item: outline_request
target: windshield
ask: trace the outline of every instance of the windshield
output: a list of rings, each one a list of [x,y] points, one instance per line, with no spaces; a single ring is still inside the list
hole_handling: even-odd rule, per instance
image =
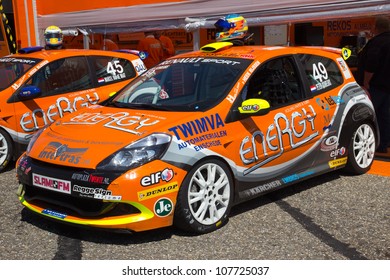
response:
[[[177,111],[204,111],[216,105],[227,95],[243,72],[251,62],[251,60],[230,58],[213,58],[198,57],[194,58],[184,58],[167,60],[152,68],[131,83],[112,100],[111,104],[115,106],[132,108]]]
[[[40,59],[28,58],[6,57],[2,57],[0,60],[0,90],[3,90],[7,88],[11,85],[18,79],[22,76],[31,68],[41,61]]]

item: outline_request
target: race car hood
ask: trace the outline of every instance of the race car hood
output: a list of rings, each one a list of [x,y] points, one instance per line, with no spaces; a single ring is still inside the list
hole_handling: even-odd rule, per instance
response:
[[[135,141],[140,139],[154,132],[159,132],[172,134],[170,130],[178,120],[182,121],[191,115],[186,112],[178,114],[176,113],[153,111],[142,111],[104,107],[96,105],[68,115],[57,121],[43,131],[36,140],[28,154],[30,157],[52,164],[82,168],[95,168],[103,160],[112,154]]]

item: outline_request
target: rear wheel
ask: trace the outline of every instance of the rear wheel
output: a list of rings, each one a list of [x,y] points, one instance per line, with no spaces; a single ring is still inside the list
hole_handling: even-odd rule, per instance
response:
[[[355,174],[361,174],[365,173],[370,169],[373,162],[375,153],[376,145],[376,137],[372,125],[367,123],[363,123],[358,126],[355,130],[352,137],[349,148],[348,161],[346,167],[346,171]]]
[[[227,222],[229,212],[231,208],[233,197],[233,192],[232,177],[226,164],[219,160],[212,159],[200,163],[194,166],[192,170],[188,173],[180,189],[175,210],[174,225],[184,230],[199,233],[205,233],[213,231]]]
[[[0,171],[3,171],[8,165],[11,160],[13,151],[12,142],[12,141],[9,135],[2,129],[0,129]]]

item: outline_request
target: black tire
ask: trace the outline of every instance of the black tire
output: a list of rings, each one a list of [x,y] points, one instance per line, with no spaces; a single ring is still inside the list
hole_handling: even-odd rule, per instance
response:
[[[179,191],[174,216],[174,225],[179,228],[186,231],[201,234],[213,231],[221,227],[227,222],[233,200],[233,182],[231,173],[225,163],[216,159],[209,159],[195,165],[187,175]]]
[[[348,152],[348,160],[345,169],[348,173],[357,174],[363,174],[367,172],[371,167],[374,160],[375,153],[376,147],[376,137],[375,133],[371,124],[367,123],[360,123],[354,130],[353,135],[350,141]]]
[[[8,134],[7,132],[2,129],[0,129],[0,172],[7,168],[9,164],[12,159],[13,151],[13,147],[11,138]]]

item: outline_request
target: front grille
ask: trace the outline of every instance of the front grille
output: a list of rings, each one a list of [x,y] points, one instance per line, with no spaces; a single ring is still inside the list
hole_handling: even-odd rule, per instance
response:
[[[105,202],[101,200],[84,197],[78,197],[48,190],[42,188],[25,185],[25,192],[24,199],[29,203],[47,209],[53,210],[70,215],[82,218],[100,218],[141,213],[138,209],[127,203],[115,202]]]

